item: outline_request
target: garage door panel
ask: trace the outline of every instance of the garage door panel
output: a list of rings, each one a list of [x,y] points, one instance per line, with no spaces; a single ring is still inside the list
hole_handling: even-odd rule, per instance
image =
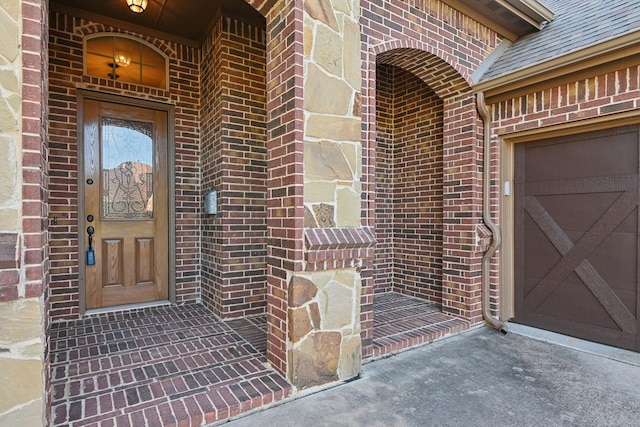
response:
[[[620,300],[627,308],[631,313],[637,312],[638,306],[637,298],[637,294],[635,291],[631,291],[619,289],[614,289],[615,294],[617,295]]]
[[[638,332],[640,328],[638,316],[640,294],[638,290],[638,228],[639,137],[638,126],[611,130],[518,145],[515,154],[515,252],[514,256],[516,321],[592,340],[640,351]]]
[[[534,224],[536,229],[528,230],[525,234],[527,241],[536,245],[536,248],[540,248],[536,256],[526,257],[526,251],[525,256],[527,261],[523,264],[524,268],[523,274],[529,277],[536,277],[540,280],[563,258],[546,236],[532,220],[529,221]]]
[[[638,273],[637,262],[638,258],[637,245],[637,235],[626,233],[619,233],[611,235],[592,252],[587,259],[599,273],[612,289],[624,289],[635,292],[637,288],[636,278]]]
[[[574,243],[582,236],[585,231],[590,229],[596,222],[616,201],[622,193],[572,194],[561,194],[550,196],[541,196],[534,193],[532,193],[557,224],[561,227]]]
[[[585,177],[619,175],[636,173],[638,153],[637,140],[634,140],[633,131],[616,135],[598,136],[572,141],[567,138],[559,139],[554,142],[541,142],[535,147],[527,148],[527,174],[532,174],[536,176],[543,176],[548,180],[576,179]],[[620,151],[628,154],[623,157],[619,156]]]
[[[620,224],[616,229],[614,233],[627,233],[633,235],[637,233],[639,221],[639,211],[637,206]]]
[[[597,334],[598,340],[592,339],[590,340],[604,344],[632,350],[636,348],[636,342],[637,338],[635,334],[626,334],[622,332],[617,328],[611,329],[594,326],[590,323],[585,323],[542,314],[529,313],[517,322],[579,338],[590,339],[585,337],[593,336]]]
[[[589,323],[593,325],[621,331],[621,328],[606,310],[602,306],[593,294],[577,275],[572,274],[569,279],[562,284],[543,304],[532,310],[537,314],[545,314],[549,316],[554,316],[566,320],[572,320],[584,323]]]

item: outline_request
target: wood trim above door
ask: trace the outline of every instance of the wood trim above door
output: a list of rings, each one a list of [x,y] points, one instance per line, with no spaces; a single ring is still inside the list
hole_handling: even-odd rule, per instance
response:
[[[84,159],[84,111],[86,100],[90,100],[165,112],[167,116],[167,142],[166,147],[167,169],[167,180],[166,184],[168,203],[167,215],[168,239],[168,300],[163,302],[176,303],[176,258],[175,190],[175,109],[173,105],[87,90],[79,89],[77,93],[77,103],[78,167],[78,234],[79,292],[79,314],[84,315],[87,311],[86,264],[85,254],[87,249],[87,245],[85,233],[85,185],[83,163],[80,159]],[[122,309],[121,305],[109,308],[111,310]],[[132,308],[141,306],[133,304]],[[164,303],[160,301],[155,303]]]

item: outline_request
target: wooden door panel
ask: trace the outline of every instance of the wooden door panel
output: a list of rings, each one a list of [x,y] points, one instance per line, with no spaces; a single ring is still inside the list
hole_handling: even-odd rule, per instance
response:
[[[640,351],[640,307],[639,219],[640,133],[637,125],[613,130],[518,145],[515,154],[514,206],[515,244],[515,295],[516,321],[575,336]]]
[[[124,247],[123,239],[102,239],[102,252],[98,258],[101,260],[103,273],[102,278],[102,287],[113,286],[124,286]]]
[[[87,308],[97,308],[168,299],[168,272],[169,258],[168,223],[167,112],[94,100],[86,100],[84,104],[84,168],[85,192],[84,211],[86,219],[85,228],[90,225],[95,228],[94,239],[95,265],[85,265]],[[93,216],[93,221],[89,223],[88,215]]]
[[[153,282],[155,277],[153,265],[154,253],[154,238],[136,238],[135,241],[136,249],[134,259],[135,264],[136,262],[136,285],[149,284]]]

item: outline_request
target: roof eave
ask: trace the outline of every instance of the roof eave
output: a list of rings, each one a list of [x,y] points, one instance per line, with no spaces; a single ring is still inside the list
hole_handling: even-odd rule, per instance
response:
[[[502,4],[507,4],[516,9],[518,12],[513,11],[523,19],[526,20],[539,29],[542,29],[546,24],[554,19],[555,15],[552,11],[539,1],[535,0],[496,0],[497,3]]]
[[[476,2],[471,2],[467,0],[443,0],[443,2],[467,15],[496,32],[503,37],[513,42],[523,35],[541,30],[554,16],[553,12],[537,0],[492,0],[503,12],[517,19],[511,20],[495,19],[503,13],[499,10],[489,12],[483,5]]]
[[[496,96],[542,82],[550,79],[597,66],[639,53],[637,49],[640,44],[640,30],[636,30],[604,41],[600,43],[559,56],[546,61],[539,62],[528,67],[505,74],[480,82],[473,86],[474,92],[484,92],[486,98]]]

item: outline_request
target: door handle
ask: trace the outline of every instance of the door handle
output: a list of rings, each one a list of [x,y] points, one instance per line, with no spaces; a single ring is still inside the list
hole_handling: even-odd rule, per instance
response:
[[[94,227],[93,226],[89,226],[87,229],[87,232],[89,236],[88,240],[89,240],[88,248],[91,249],[92,249],[93,243],[93,235],[95,231]]]
[[[93,247],[93,235],[95,231],[94,227],[93,226],[89,226],[88,228],[87,226],[87,232],[89,236],[88,239],[88,247],[86,253],[86,264],[89,265],[95,265],[95,253]]]

